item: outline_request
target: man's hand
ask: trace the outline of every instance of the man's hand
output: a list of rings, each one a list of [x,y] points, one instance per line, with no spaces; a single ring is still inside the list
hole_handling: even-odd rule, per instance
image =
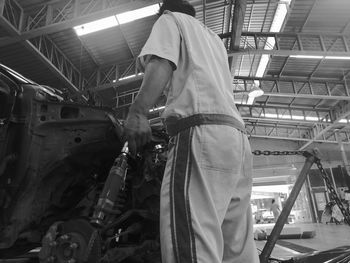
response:
[[[135,156],[137,152],[140,148],[146,144],[151,141],[151,130],[149,122],[146,116],[142,114],[138,113],[129,113],[124,126],[124,135],[125,135],[128,142],[129,149],[131,154]]]
[[[172,65],[168,60],[153,56],[149,63],[146,66],[142,84],[141,85],[138,95],[129,110],[129,113],[125,123],[125,128],[124,135],[126,136],[131,154],[135,155],[140,148],[151,140],[151,129],[147,117],[149,110],[156,102],[165,88],[172,75],[173,70]]]

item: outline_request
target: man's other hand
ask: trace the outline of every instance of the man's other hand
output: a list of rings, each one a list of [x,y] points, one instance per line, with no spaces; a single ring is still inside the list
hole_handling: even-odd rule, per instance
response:
[[[136,113],[131,113],[133,114],[129,114],[126,120],[124,127],[124,134],[128,142],[129,149],[131,153],[134,157],[139,149],[146,144],[151,141],[151,130],[149,122],[146,116],[142,114]]]

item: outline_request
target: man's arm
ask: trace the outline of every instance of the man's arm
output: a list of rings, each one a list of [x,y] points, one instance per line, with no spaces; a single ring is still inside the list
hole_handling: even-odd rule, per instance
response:
[[[154,56],[146,66],[143,81],[141,85],[139,93],[134,103],[130,108],[125,124],[125,130],[124,130],[131,154],[136,154],[138,148],[140,148],[151,140],[151,130],[147,116],[150,109],[156,102],[164,90],[172,75],[173,70],[172,63],[165,59]]]

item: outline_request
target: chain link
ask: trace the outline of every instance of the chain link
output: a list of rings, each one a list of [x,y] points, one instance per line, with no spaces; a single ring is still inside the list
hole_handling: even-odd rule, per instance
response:
[[[262,151],[260,150],[256,150],[251,153],[258,156],[260,155],[264,155],[267,156],[271,155],[278,156],[295,155],[303,155],[303,156],[308,152],[304,151],[272,151],[266,150]]]
[[[333,186],[326,172],[321,163],[320,159],[317,159],[315,162],[317,166],[320,171],[322,176],[326,183],[328,189],[330,193],[331,199],[335,201],[342,213],[344,217],[344,222],[346,222],[350,227],[350,217],[349,213],[345,208],[343,204],[339,198],[336,191]]]
[[[90,238],[84,258],[84,262],[88,261],[89,258],[92,251],[93,247],[95,243],[95,241],[98,236],[98,230],[94,230]]]
[[[350,227],[350,215],[339,198],[336,191],[333,186],[326,172],[321,163],[320,159],[317,158],[315,162],[317,166],[320,171],[321,175],[325,181],[332,200],[335,201],[342,213],[344,217],[344,222],[346,222]],[[310,153],[306,151],[271,151],[267,150],[263,151],[259,150],[256,150],[251,153],[257,156],[262,155],[267,156],[272,155],[277,156],[298,155],[302,155],[306,157],[310,155]]]

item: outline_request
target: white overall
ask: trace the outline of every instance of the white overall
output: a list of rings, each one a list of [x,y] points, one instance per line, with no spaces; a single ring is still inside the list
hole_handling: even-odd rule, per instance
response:
[[[162,263],[189,263],[193,262],[204,263],[258,263],[259,259],[253,238],[250,199],[252,183],[252,155],[247,136],[238,127],[244,127],[243,122],[234,103],[232,88],[232,80],[228,66],[226,49],[217,35],[194,18],[185,14],[167,12],[158,19],[153,28],[152,32],[139,57],[142,65],[146,63],[148,58],[153,55],[169,60],[174,66],[175,70],[166,92],[167,104],[162,117],[167,120],[175,120],[175,128],[178,120],[185,119],[194,115],[209,115],[209,122],[201,125],[195,123],[176,132],[170,139],[168,158],[161,191],[160,226],[162,257]],[[210,123],[210,115],[230,117],[237,126],[223,124],[214,117]]]

